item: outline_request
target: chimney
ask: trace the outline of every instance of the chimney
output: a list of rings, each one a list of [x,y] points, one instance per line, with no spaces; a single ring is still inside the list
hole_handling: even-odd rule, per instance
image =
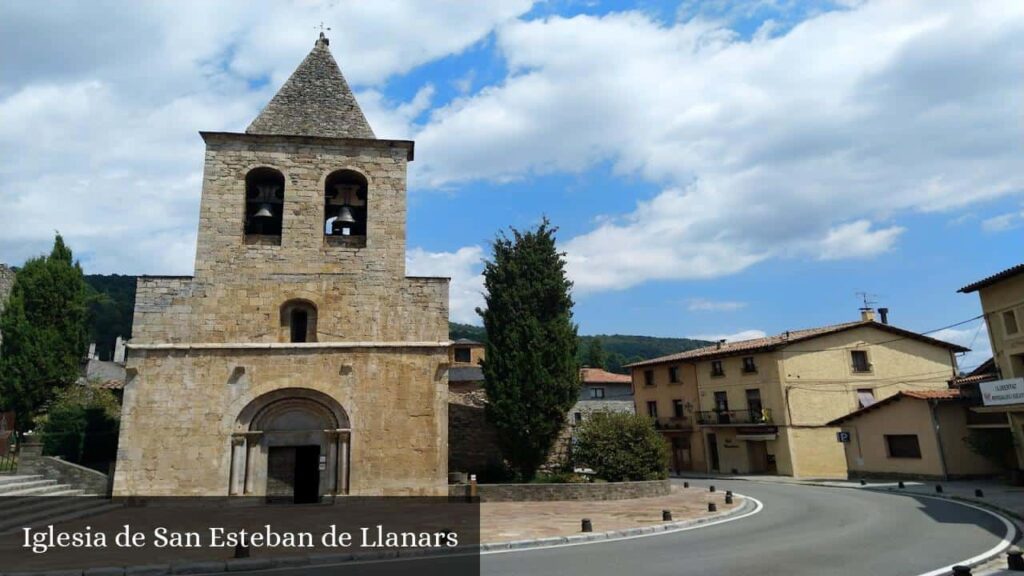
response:
[[[880,316],[880,320],[882,324],[889,324],[888,319],[889,308],[878,308],[878,312]]]
[[[861,321],[866,322],[871,322],[875,320],[875,311],[871,308],[860,308],[861,316]]]
[[[726,339],[721,339],[717,341],[717,349],[721,349],[725,343],[726,341]]]

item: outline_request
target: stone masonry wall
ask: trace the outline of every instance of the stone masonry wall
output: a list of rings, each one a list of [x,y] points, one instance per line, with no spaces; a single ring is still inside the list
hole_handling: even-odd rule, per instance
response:
[[[482,484],[477,486],[477,492],[481,502],[567,501],[578,500],[614,500],[665,496],[671,492],[670,479],[653,481],[564,484]],[[449,495],[457,497],[465,496],[470,488],[467,484],[449,486]]]
[[[222,350],[133,350],[127,368],[138,372],[126,384],[115,483],[115,495],[222,495],[228,492],[230,459],[230,435],[237,430],[236,419],[246,405],[266,392],[296,386],[316,390],[332,397],[344,407],[352,424],[350,493],[354,495],[444,495],[447,470],[447,445],[446,376],[436,367],[446,359],[447,348],[432,349],[368,350],[322,349]],[[245,367],[244,377],[235,380],[231,375],[237,366]]]
[[[2,313],[10,296],[11,291],[13,287],[15,272],[12,268],[4,264],[0,264],[0,313]],[[0,333],[0,343],[2,343],[2,333]]]

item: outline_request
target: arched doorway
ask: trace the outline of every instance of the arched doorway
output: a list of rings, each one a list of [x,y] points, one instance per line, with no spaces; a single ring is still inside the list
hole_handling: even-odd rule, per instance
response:
[[[304,503],[318,502],[324,497],[348,493],[350,430],[348,415],[336,400],[318,391],[301,388],[286,388],[265,394],[250,402],[240,413],[236,421],[236,430],[232,437],[230,494],[264,496],[270,501]]]

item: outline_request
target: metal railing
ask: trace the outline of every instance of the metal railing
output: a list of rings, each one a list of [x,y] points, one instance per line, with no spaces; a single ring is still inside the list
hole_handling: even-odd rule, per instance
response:
[[[15,474],[17,467],[17,455],[18,437],[15,432],[5,432],[0,434],[0,474]]]
[[[697,413],[697,419],[699,424],[704,425],[749,425],[770,424],[773,422],[770,408],[762,408],[760,409],[728,410],[723,410],[701,411]]]
[[[683,429],[692,428],[693,424],[693,418],[689,416],[681,416],[679,417],[660,417],[656,418],[654,424],[656,428],[662,430]]]

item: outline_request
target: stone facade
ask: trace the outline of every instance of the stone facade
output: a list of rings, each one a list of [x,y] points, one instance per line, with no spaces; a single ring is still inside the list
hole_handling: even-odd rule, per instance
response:
[[[2,313],[10,296],[14,281],[15,273],[14,269],[4,264],[0,264],[0,315]],[[0,344],[2,344],[2,333],[0,333]]]
[[[291,482],[299,499],[299,485],[313,480],[317,499],[339,495],[446,495],[447,449],[448,279],[405,277],[406,170],[414,149],[411,142],[372,139],[372,132],[342,137],[310,135],[309,122],[340,126],[354,122],[351,107],[323,106],[323,101],[350,93],[341,76],[322,67],[327,43],[322,39],[294,76],[308,79],[300,89],[286,83],[290,111],[265,132],[257,120],[245,134],[202,133],[207,146],[194,277],[141,277],[138,282],[133,337],[128,347],[126,384],[115,486],[115,495],[265,495]],[[338,169],[358,174],[367,182],[366,238],[356,245],[324,234],[326,181]],[[284,175],[281,233],[273,242],[251,242],[246,233],[247,175],[256,168]],[[297,309],[302,309],[302,339],[296,339]],[[314,446],[312,461],[302,458]]]

